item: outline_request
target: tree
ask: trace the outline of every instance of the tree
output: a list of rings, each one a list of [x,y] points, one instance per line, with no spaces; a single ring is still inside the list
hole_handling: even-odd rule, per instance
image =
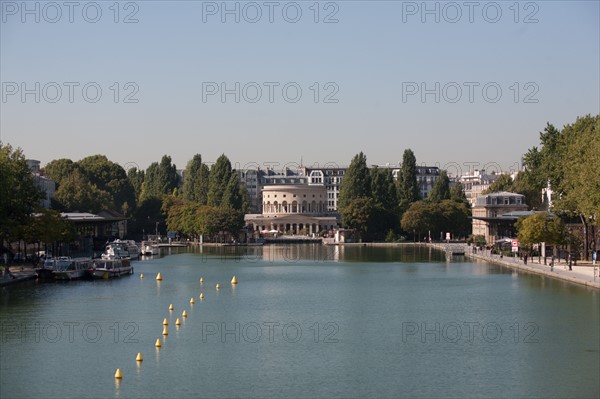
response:
[[[103,190],[99,189],[96,185],[92,184],[80,170],[76,169],[75,171],[63,179],[59,188],[55,193],[52,206],[62,211],[75,211],[96,213],[103,209],[109,208],[114,204],[110,194]]]
[[[128,231],[135,235],[140,235],[154,234],[158,225],[164,226],[165,219],[161,213],[162,199],[154,197],[150,197],[143,200],[138,206],[133,213],[133,215],[128,224]]]
[[[232,171],[229,181],[223,194],[222,202],[221,203],[221,207],[226,208],[230,208],[238,210],[243,210],[243,197],[241,192],[242,188],[240,186],[238,174],[234,171]]]
[[[184,179],[182,191],[183,197],[184,199],[201,204],[206,204],[207,200],[209,168],[202,162],[201,154],[196,154],[188,163],[184,175]]]
[[[207,204],[214,207],[218,207],[222,205],[223,197],[232,174],[231,164],[228,158],[223,153],[211,168],[209,178],[207,198]]]
[[[419,189],[417,183],[416,176],[417,172],[416,167],[416,158],[412,150],[408,149],[404,151],[402,165],[398,177],[398,190],[399,206],[402,214],[414,201],[419,200]]]
[[[76,163],[78,170],[82,172],[89,182],[98,189],[107,193],[111,198],[111,204],[106,207],[120,211],[127,216],[127,209],[136,207],[136,200],[135,191],[125,171],[120,165],[108,160],[106,156],[102,155],[93,155],[82,159]]]
[[[544,208],[544,204],[542,200],[542,190],[543,186],[540,186],[538,182],[536,182],[537,178],[534,172],[527,170],[521,171],[517,174],[508,191],[518,193],[524,195],[527,204],[532,209],[539,210]]]
[[[199,233],[210,237],[214,237],[220,232],[227,232],[235,236],[237,232],[243,225],[243,214],[238,210],[227,208],[207,206],[200,206],[196,212],[196,222]]]
[[[546,212],[540,212],[529,216],[521,218],[516,222],[516,226],[520,245],[524,247],[530,247],[534,244],[544,242],[551,245],[564,244],[568,238],[568,233],[563,223],[558,217],[551,215]]]
[[[452,188],[451,186],[450,193],[450,199],[456,202],[463,202],[468,205],[469,205],[469,203],[466,197],[463,186],[460,182],[456,182]]]
[[[60,159],[54,160],[45,165],[43,172],[51,179],[55,182],[58,188],[61,184],[62,180],[74,172],[77,166],[72,160],[64,158]]]
[[[450,182],[446,171],[444,169],[434,183],[431,191],[429,194],[428,199],[431,201],[440,201],[450,199],[451,195],[450,190]]]
[[[171,194],[178,184],[179,180],[176,167],[175,165],[171,163],[171,156],[164,155],[159,163],[153,162],[146,171],[144,182],[142,186],[142,192],[141,196],[142,200],[152,197],[161,198],[167,194]]]
[[[145,173],[143,170],[138,170],[135,166],[127,171],[127,176],[130,183],[135,193],[136,200],[136,204],[140,202],[141,200],[142,185],[143,185]]]
[[[455,236],[467,236],[472,228],[471,219],[471,211],[467,202],[458,202],[450,199],[438,202],[435,206],[433,214],[436,222],[435,227],[439,233],[450,232]]]
[[[35,185],[32,174],[27,165],[25,157],[20,149],[15,150],[9,145],[4,145],[0,141],[0,245],[5,240],[9,242],[22,235],[22,228],[29,220],[33,211],[39,207],[39,202],[42,197],[42,193]]]
[[[436,230],[435,226],[434,217],[432,210],[432,204],[425,201],[416,201],[411,204],[407,210],[403,213],[401,221],[401,226],[404,231],[417,233],[420,237],[422,233]]]
[[[459,202],[450,199],[441,201],[418,201],[413,203],[403,215],[401,222],[402,229],[408,232],[413,231],[420,235],[426,233],[436,237],[441,233],[447,232],[451,232],[456,236],[466,236],[471,228],[470,220],[471,212],[468,206],[465,202]]]
[[[373,168],[371,171],[371,196],[376,204],[391,211],[396,211],[398,201],[397,198],[397,194],[395,184],[392,173],[390,169],[383,169]]]
[[[373,214],[374,207],[371,199],[366,197],[355,198],[345,205],[342,215],[342,223],[349,228],[354,229],[360,239],[365,238],[364,236],[368,233],[371,225],[370,220]]]
[[[360,198],[366,198],[370,196],[371,190],[370,173],[366,161],[366,156],[361,152],[354,156],[345,174],[340,187],[340,196],[338,202],[338,207],[343,215],[344,208],[354,200]]]
[[[484,194],[488,194],[496,192],[510,191],[512,188],[513,181],[510,175],[506,174],[501,174],[488,188],[481,193]]]
[[[589,259],[589,248],[595,248],[594,229],[600,221],[600,115],[593,116],[587,115],[576,119],[575,123],[566,125],[563,129],[556,145],[556,151],[559,155],[552,185],[557,193],[555,206],[557,211],[570,215],[578,215],[584,227],[583,247],[585,260]],[[588,234],[592,229],[592,235]]]

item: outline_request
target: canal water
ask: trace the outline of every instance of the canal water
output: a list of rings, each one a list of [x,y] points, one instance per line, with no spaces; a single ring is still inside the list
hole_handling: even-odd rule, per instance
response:
[[[135,274],[114,280],[45,283],[29,282],[0,289],[0,398],[79,398],[296,397],[344,398],[492,397],[597,398],[600,394],[600,310],[599,292],[535,275],[520,274],[494,265],[457,258],[447,259],[442,251],[412,246],[381,248],[352,246],[340,247],[305,244],[301,245],[181,250],[135,263]],[[162,336],[164,318],[168,320],[168,335]],[[113,377],[118,367],[123,373],[122,381]],[[144,362],[134,360],[139,351]],[[235,274],[239,284],[229,283]],[[163,347],[154,348],[158,338]],[[163,281],[154,279],[160,271]]]

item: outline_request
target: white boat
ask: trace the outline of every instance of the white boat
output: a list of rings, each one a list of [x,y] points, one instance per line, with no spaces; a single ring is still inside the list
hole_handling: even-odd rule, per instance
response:
[[[123,258],[138,259],[139,255],[139,249],[134,240],[120,240],[118,239],[112,242],[106,244],[104,253],[101,255],[102,259],[119,259]]]
[[[159,253],[159,248],[157,243],[153,241],[143,241],[141,244],[141,254],[145,256],[151,256],[158,255]]]
[[[52,274],[56,280],[73,280],[82,278],[86,276],[87,271],[92,261],[88,258],[78,258],[76,259],[70,259],[66,261],[59,263],[55,263],[55,268],[52,272]]]
[[[133,274],[133,268],[129,258],[121,258],[119,259],[97,259],[92,262],[88,270],[89,275],[93,278],[98,279],[106,279],[118,277],[125,274]]]
[[[42,267],[36,270],[39,278],[46,279],[50,279],[54,278],[53,272],[56,270],[60,270],[66,268],[71,261],[71,257],[64,256],[62,257],[56,257],[58,258],[49,257],[44,260]]]

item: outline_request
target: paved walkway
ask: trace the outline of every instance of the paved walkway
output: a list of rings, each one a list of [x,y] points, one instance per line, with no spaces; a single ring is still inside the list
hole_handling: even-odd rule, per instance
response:
[[[35,267],[29,265],[19,266],[14,265],[10,267],[10,275],[1,270],[0,275],[0,286],[4,286],[16,283],[27,280],[35,279],[37,276],[35,271]]]
[[[549,266],[550,258],[547,258],[547,265],[544,265],[544,260],[542,257],[539,262],[537,257],[529,258],[526,265],[523,260],[518,258],[500,257],[500,255],[491,255],[489,250],[485,251],[477,251],[477,253],[473,253],[473,247],[465,244],[428,244],[439,249],[446,250],[450,247],[456,251],[461,247],[464,251],[466,257],[485,261],[515,269],[543,275],[595,288],[600,289],[600,264],[597,262],[595,266],[589,261],[577,260],[577,266],[572,266],[573,270],[569,270],[568,266],[564,260],[556,261],[553,269]]]

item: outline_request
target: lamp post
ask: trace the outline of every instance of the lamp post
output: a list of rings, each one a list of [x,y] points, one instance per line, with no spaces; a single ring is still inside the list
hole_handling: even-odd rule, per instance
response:
[[[158,227],[159,223],[158,220],[155,224],[155,233],[157,237],[158,235]]]

